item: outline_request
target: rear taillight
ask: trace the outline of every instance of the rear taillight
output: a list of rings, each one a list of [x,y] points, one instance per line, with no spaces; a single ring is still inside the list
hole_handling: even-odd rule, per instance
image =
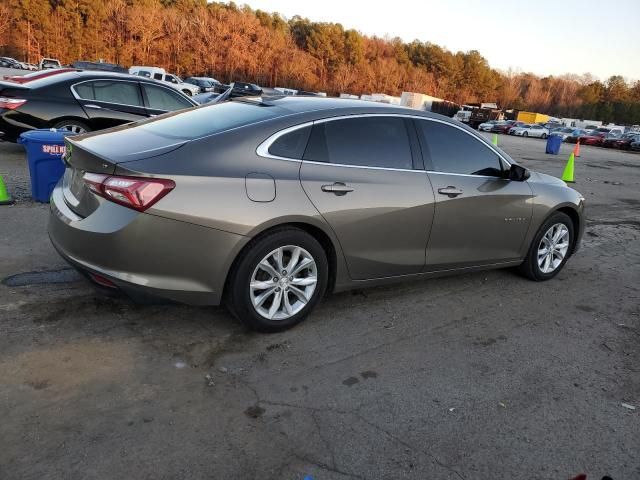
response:
[[[14,98],[0,97],[0,109],[8,109],[12,110],[17,108],[27,102],[27,100],[25,99]]]
[[[130,208],[140,211],[145,211],[171,191],[175,186],[175,182],[171,180],[166,179],[120,176],[113,176],[90,173],[85,173],[83,177],[84,182],[90,190],[106,199]]]

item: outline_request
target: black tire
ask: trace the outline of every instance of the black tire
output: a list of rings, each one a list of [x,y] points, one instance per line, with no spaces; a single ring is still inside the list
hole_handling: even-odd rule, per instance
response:
[[[524,137],[528,137],[528,132],[525,131],[523,134]]]
[[[289,329],[304,320],[323,296],[327,287],[329,275],[329,269],[326,254],[320,243],[311,235],[299,229],[291,227],[286,227],[273,230],[251,241],[247,246],[234,266],[227,287],[226,303],[229,311],[249,328],[256,331],[267,333],[279,332]],[[310,254],[315,262],[317,281],[315,289],[311,297],[301,310],[288,318],[280,320],[271,320],[259,314],[254,307],[251,298],[250,282],[254,271],[258,265],[269,253],[278,248],[291,245],[301,247]]]
[[[67,120],[63,120],[59,121],[53,125],[53,128],[59,129],[65,127],[75,127],[85,131],[81,133],[91,132],[91,128],[85,123],[78,120],[72,119]],[[74,131],[73,128],[68,128],[72,131]],[[77,132],[75,133],[79,133],[81,132]]]
[[[189,90],[185,90],[187,89],[181,91],[186,95],[190,97],[192,96],[192,92]]]
[[[543,133],[541,137],[543,140],[547,138],[547,134]]]
[[[575,234],[573,223],[569,216],[561,212],[555,212],[542,224],[535,236],[531,244],[525,260],[518,268],[519,273],[528,278],[535,281],[544,281],[549,280],[558,274],[563,268],[571,254]],[[551,273],[543,273],[538,264],[537,258],[538,254],[538,249],[543,237],[551,227],[558,223],[562,223],[567,227],[569,234],[569,248],[561,263]]]

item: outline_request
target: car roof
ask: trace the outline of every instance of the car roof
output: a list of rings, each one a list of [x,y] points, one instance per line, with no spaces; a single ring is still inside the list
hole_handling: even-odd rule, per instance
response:
[[[96,70],[82,70],[68,71],[52,74],[43,78],[39,78],[20,84],[24,87],[29,88],[40,88],[59,83],[70,81],[77,81],[97,79],[120,79],[140,81],[162,84],[162,83],[149,78],[128,74],[108,71]]]

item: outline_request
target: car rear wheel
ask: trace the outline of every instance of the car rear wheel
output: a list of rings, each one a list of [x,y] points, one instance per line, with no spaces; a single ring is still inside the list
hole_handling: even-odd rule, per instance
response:
[[[574,228],[573,223],[569,216],[561,212],[555,212],[542,225],[534,238],[524,262],[519,267],[520,273],[533,281],[544,281],[553,278],[564,266],[570,254],[574,236]]]
[[[527,137],[528,136],[528,132],[525,131],[523,134],[524,137]]]
[[[183,93],[188,96],[192,96],[192,92],[189,90],[185,90],[187,89],[183,90]]]
[[[541,137],[542,139],[546,139],[547,138],[547,134],[543,133]]]
[[[251,329],[262,332],[276,332],[286,330],[301,322],[311,311],[325,292],[328,278],[328,262],[323,248],[316,239],[304,231],[294,228],[283,228],[271,232],[257,239],[250,244],[233,270],[229,281],[227,303],[231,312]]]
[[[70,131],[75,134],[80,134],[85,133],[91,131],[91,130],[87,125],[82,122],[75,120],[62,120],[53,125],[53,128],[58,129],[66,129]]]

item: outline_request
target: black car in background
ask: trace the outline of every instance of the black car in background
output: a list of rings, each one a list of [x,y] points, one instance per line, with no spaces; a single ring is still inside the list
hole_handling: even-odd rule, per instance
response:
[[[21,63],[14,59],[9,57],[0,57],[0,67],[18,69],[24,69],[23,65]]]
[[[217,93],[221,93],[225,91],[229,86],[222,83],[215,78],[207,77],[188,77],[184,79],[184,82],[200,87],[202,93],[209,92]]]
[[[197,104],[181,93],[154,80],[138,76],[118,74],[109,72],[64,70],[60,72],[53,72],[47,76],[34,75],[30,80],[0,81],[0,139],[15,142],[21,133],[32,129],[43,128],[66,128],[76,133],[100,130],[167,112],[191,107]]]

